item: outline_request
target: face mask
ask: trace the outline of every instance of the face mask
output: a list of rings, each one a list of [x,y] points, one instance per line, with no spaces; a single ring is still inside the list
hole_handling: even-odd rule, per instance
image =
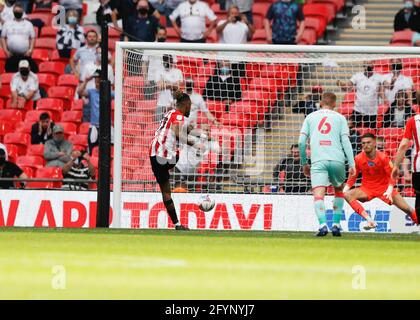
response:
[[[186,83],[186,86],[185,86],[187,93],[191,93],[193,90],[193,84],[191,83]]]
[[[23,12],[14,12],[14,17],[17,19],[21,19],[23,15]]]
[[[138,11],[141,15],[144,15],[148,13],[148,8],[139,8]]]
[[[239,16],[235,16],[235,20],[236,22],[240,22],[241,21],[241,17]]]
[[[228,75],[230,73],[230,69],[227,67],[224,67],[220,68],[220,74],[224,75]]]
[[[413,6],[413,2],[405,2],[404,4],[404,8],[407,9],[412,9],[414,5]]]
[[[28,71],[30,70],[26,68],[22,68],[21,70],[20,68],[20,72],[21,76],[28,76],[30,71]]]
[[[14,0],[10,0],[7,2],[11,5],[14,5],[16,1]]]
[[[54,139],[53,140],[56,142],[62,142],[64,140],[64,136],[58,137],[60,136],[56,136],[52,138]]]
[[[73,16],[69,17],[68,18],[68,23],[72,25],[73,25],[77,24],[78,20],[78,18]]]
[[[158,37],[157,40],[157,42],[166,42],[166,38],[164,37]]]
[[[0,166],[4,165],[4,164],[6,160],[4,157],[0,157]]]
[[[369,73],[373,72],[373,70],[372,66],[368,66],[365,68],[365,72]]]

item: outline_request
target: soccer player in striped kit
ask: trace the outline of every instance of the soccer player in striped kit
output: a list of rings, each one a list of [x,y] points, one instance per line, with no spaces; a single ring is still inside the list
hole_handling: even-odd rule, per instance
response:
[[[176,109],[171,110],[166,113],[161,121],[154,138],[151,143],[150,150],[150,159],[153,172],[160,187],[164,205],[174,225],[176,230],[190,230],[185,226],[181,225],[178,219],[175,207],[171,195],[170,175],[169,171],[174,168],[179,158],[179,143],[184,143],[199,149],[204,149],[203,144],[197,144],[195,139],[188,137],[187,127],[185,117],[188,117],[191,109],[191,101],[189,95],[181,91],[177,91],[173,94],[176,101]]]
[[[416,194],[415,207],[417,218],[419,217],[420,213],[420,160],[419,156],[420,150],[420,138],[419,134],[420,128],[420,115],[416,115],[407,120],[404,135],[400,143],[394,163],[394,167],[392,171],[392,179],[399,179],[399,167],[405,156],[406,152],[410,147],[413,140],[414,142],[415,149],[412,154],[414,155],[412,163],[412,167],[413,171],[412,176],[412,186]],[[418,94],[416,99],[420,99],[420,95]]]
[[[336,105],[336,97],[334,93],[323,93],[320,103],[321,109],[308,115],[303,123],[299,140],[299,147],[301,159],[301,163],[304,167],[304,174],[311,177],[311,181],[314,198],[314,203],[315,211],[319,221],[320,226],[319,231],[316,236],[324,236],[328,234],[328,228],[326,223],[326,219],[324,199],[327,187],[332,184],[335,190],[332,232],[333,236],[341,236],[340,223],[344,201],[343,185],[346,178],[345,161],[348,160],[350,177],[355,174],[355,166],[352,147],[349,138],[349,129],[345,117],[337,112],[333,111]],[[308,138],[310,139],[311,161],[311,165],[308,164],[306,154],[306,146]]]

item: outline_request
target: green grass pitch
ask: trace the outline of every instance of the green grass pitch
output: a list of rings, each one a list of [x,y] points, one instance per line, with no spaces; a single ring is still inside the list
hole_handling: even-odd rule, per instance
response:
[[[321,239],[315,238],[312,233],[199,231],[183,232],[156,230],[102,230],[2,228],[0,232],[0,299],[234,299],[420,299],[420,235],[362,234],[344,234],[340,240],[331,236]],[[363,273],[351,273],[359,270],[360,265],[365,271],[365,289],[363,289]]]

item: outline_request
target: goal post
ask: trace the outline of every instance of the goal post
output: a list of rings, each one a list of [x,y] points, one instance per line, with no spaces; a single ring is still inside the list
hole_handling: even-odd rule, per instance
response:
[[[309,106],[319,109],[319,101],[308,101],[323,92],[334,92],[337,96],[337,111],[353,119],[356,101],[355,90],[344,86],[354,75],[363,72],[365,65],[371,65],[378,78],[379,93],[374,104],[377,111],[376,117],[359,119],[355,130],[360,135],[372,131],[384,140],[384,148],[391,158],[395,152],[403,129],[398,112],[391,114],[391,122],[384,125],[384,118],[394,106],[383,98],[397,94],[391,85],[393,64],[401,60],[402,68],[399,73],[412,80],[411,89],[404,89],[405,93],[411,92],[411,96],[406,98],[414,114],[417,110],[416,90],[420,88],[420,48],[411,47],[327,46],[252,45],[117,42],[115,64],[114,154],[113,163],[113,228],[127,227],[127,217],[123,217],[123,194],[128,194],[132,202],[158,190],[149,163],[148,148],[154,133],[165,112],[173,108],[170,91],[177,87],[184,91],[192,84],[197,95],[193,103],[205,105],[192,106],[195,110],[190,124],[197,140],[204,139],[206,143],[206,153],[198,155],[194,149],[181,148],[182,163],[171,178],[174,187],[186,190],[192,194],[212,193],[216,195],[231,194],[268,194],[272,196],[301,196],[310,194],[310,183],[298,174],[294,175],[287,171],[299,171],[293,161],[292,146],[297,143],[300,128]],[[336,84],[337,80],[343,81],[343,86]],[[299,202],[294,209],[299,211]],[[230,84],[222,87],[227,80]],[[407,196],[410,189],[407,184]]]

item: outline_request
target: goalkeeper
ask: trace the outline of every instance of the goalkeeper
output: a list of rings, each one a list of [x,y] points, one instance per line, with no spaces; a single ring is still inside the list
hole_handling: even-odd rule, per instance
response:
[[[332,184],[335,191],[335,195],[333,205],[333,227],[331,229],[333,236],[341,236],[340,223],[344,201],[343,187],[346,178],[345,169],[345,163],[346,157],[348,162],[350,176],[354,176],[355,172],[355,165],[352,147],[349,138],[349,129],[345,117],[337,112],[333,111],[336,105],[336,97],[334,93],[327,92],[322,95],[320,105],[321,109],[308,115],[303,123],[299,140],[299,148],[304,174],[309,177],[310,175],[314,199],[314,208],[319,221],[320,227],[316,236],[326,236],[328,233],[328,228],[326,223],[326,219],[324,199],[327,187]],[[308,164],[306,153],[306,146],[308,138],[310,139],[311,161],[311,165]]]

